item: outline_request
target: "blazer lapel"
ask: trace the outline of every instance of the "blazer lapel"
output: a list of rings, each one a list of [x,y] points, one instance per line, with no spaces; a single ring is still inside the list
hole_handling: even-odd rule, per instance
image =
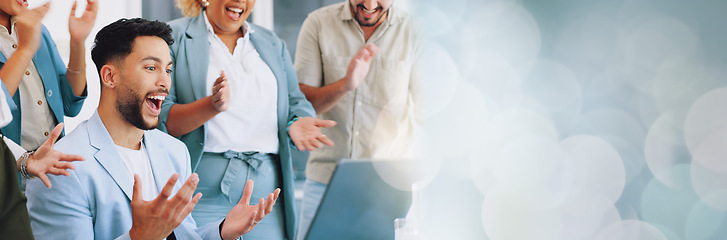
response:
[[[273,72],[277,79],[284,79],[282,75],[279,70],[280,69],[280,57],[275,55],[277,51],[274,51],[276,47],[276,43],[267,39],[263,38],[257,34],[251,32],[250,39],[252,43],[255,47],[261,57]],[[254,28],[254,25],[250,24],[250,28]],[[260,30],[257,31],[261,32]]]
[[[199,16],[193,19],[190,23],[186,31],[186,37],[188,38],[185,42],[185,51],[189,74],[191,82],[193,88],[195,99],[200,99],[206,96],[206,85],[207,71],[209,63],[209,44],[204,16],[203,14],[199,14]]]
[[[287,113],[288,93],[287,78],[286,74],[282,69],[279,52],[275,49],[279,47],[276,42],[261,36],[262,33],[254,34],[256,33],[251,33],[249,38],[260,56],[272,71],[276,79],[278,92],[277,95],[277,103],[278,107],[277,111],[278,115],[278,122],[287,122]],[[250,24],[250,28],[256,28],[257,25]]]
[[[129,175],[112,139],[100,118],[97,111],[88,121],[87,125],[90,143],[92,146],[98,150],[94,155],[95,159],[100,163],[126,195],[129,200],[132,200],[133,190],[133,180]]]
[[[44,80],[48,79],[55,79],[57,78],[52,76],[55,75],[54,68],[50,58],[46,57],[40,57],[43,56],[51,56],[48,51],[48,49],[45,44],[41,44],[39,48],[36,52],[32,60],[36,67],[37,71],[38,71],[43,82],[46,89],[50,87],[45,85],[50,84]]]

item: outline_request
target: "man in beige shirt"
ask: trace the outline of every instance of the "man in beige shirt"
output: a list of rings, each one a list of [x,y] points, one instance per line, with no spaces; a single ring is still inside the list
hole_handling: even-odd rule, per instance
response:
[[[311,153],[306,169],[301,219],[297,239],[304,239],[322,196],[336,166],[336,160],[343,158],[410,158],[413,154],[413,138],[416,121],[414,111],[418,83],[412,73],[419,46],[414,25],[406,13],[392,5],[394,0],[349,0],[313,11],[303,23],[298,39],[295,66],[302,91],[313,105],[320,119],[336,120],[339,124],[322,131],[337,144],[332,147],[325,147]]]

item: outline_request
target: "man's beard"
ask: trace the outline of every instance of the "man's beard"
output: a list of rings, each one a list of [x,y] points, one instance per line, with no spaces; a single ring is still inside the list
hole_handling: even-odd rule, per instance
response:
[[[124,91],[119,93],[116,103],[116,107],[126,121],[130,123],[136,127],[143,130],[149,130],[154,129],[158,126],[159,120],[149,125],[145,122],[141,112],[142,108],[145,103],[146,98],[142,98],[136,91],[130,88],[126,88]]]
[[[376,7],[379,9],[379,14],[377,19],[371,23],[367,23],[365,22],[366,18],[363,17],[363,13],[359,12],[359,10],[358,6],[361,6],[361,9],[366,9],[360,4],[356,6],[355,7],[354,16],[359,25],[365,27],[370,27],[374,26],[387,14],[388,10],[388,8],[385,12],[381,6]]]

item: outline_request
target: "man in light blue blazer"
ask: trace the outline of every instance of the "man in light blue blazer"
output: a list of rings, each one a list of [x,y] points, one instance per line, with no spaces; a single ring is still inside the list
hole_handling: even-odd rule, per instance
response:
[[[187,150],[182,142],[156,129],[162,104],[172,81],[169,75],[172,63],[168,48],[172,41],[170,27],[164,23],[136,18],[132,19],[122,19],[105,27],[97,34],[92,56],[100,74],[102,89],[98,110],[90,119],[82,123],[55,146],[58,151],[81,155],[87,160],[77,164],[68,177],[51,177],[54,186],[49,190],[39,179],[28,181],[27,192],[31,224],[36,239],[200,239],[235,239],[248,232],[271,210],[280,190],[270,194],[267,200],[260,199],[259,204],[252,206],[248,204],[252,189],[252,181],[248,181],[249,190],[244,194],[248,198],[243,201],[224,218],[197,229],[190,213],[201,197],[201,193],[192,197],[199,179],[196,174],[192,174]],[[187,180],[183,183],[177,181],[180,177]]]

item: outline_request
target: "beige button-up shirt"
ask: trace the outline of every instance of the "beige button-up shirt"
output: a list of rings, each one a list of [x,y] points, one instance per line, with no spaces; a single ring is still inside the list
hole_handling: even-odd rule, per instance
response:
[[[36,149],[43,144],[56,124],[55,119],[45,97],[45,92],[43,83],[37,70],[34,63],[32,61],[23,73],[21,82],[15,94],[20,94],[21,121],[21,146],[26,149],[31,150]],[[15,27],[15,17],[11,17],[11,25],[13,29],[11,34],[6,27],[0,26],[0,49],[7,59],[17,50],[17,37]]]
[[[413,137],[416,126],[414,111],[417,79],[412,78],[412,69],[418,54],[419,43],[414,25],[406,13],[392,5],[386,19],[368,40],[381,48],[378,54],[373,60],[368,74],[356,90],[348,93],[330,110],[317,116],[322,119],[336,120],[338,124],[332,128],[324,129],[323,133],[335,142],[335,146],[319,148],[311,153],[306,169],[306,178],[327,184],[336,166],[335,160],[342,158],[410,158],[413,154]],[[321,87],[337,81],[345,76],[349,62],[366,43],[363,31],[353,17],[348,1],[312,11],[303,23],[298,39],[295,61],[295,67],[300,83],[315,87]]]

